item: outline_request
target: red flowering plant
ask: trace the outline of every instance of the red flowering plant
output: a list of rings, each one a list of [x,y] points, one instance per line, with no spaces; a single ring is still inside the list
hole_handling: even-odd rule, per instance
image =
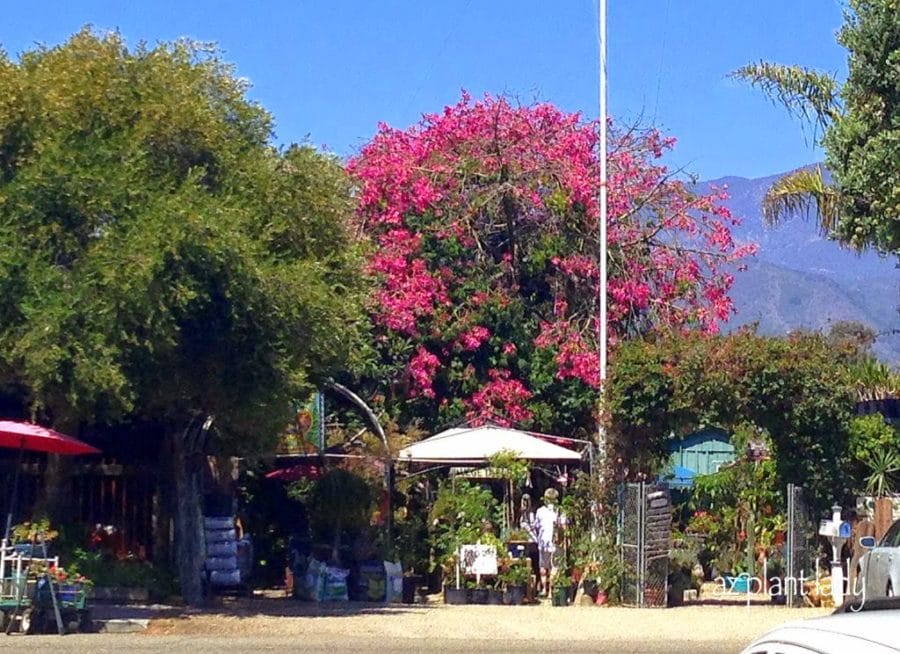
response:
[[[719,529],[720,521],[717,517],[704,510],[696,510],[688,521],[687,527],[687,531],[692,534],[709,535],[715,533]]]
[[[90,587],[94,584],[92,581],[78,571],[76,566],[71,565],[68,569],[62,566],[58,566],[50,565],[48,569],[48,573],[51,579],[61,585],[80,585]]]
[[[523,107],[492,96],[476,102],[464,94],[459,103],[403,131],[384,125],[347,167],[358,186],[357,229],[371,243],[367,269],[376,286],[370,302],[377,362],[369,372],[394,418],[418,419],[425,428],[465,420],[563,430],[570,434],[593,429],[599,383],[599,157],[596,125],[547,104]],[[736,245],[729,231],[736,222],[721,204],[725,192],[699,196],[658,162],[674,142],[655,131],[614,131],[608,156],[609,345],[654,327],[713,331],[733,312],[728,293],[733,265],[754,249]]]
[[[33,577],[42,578],[45,574],[54,583],[61,586],[82,586],[87,589],[93,586],[92,580],[80,573],[76,565],[71,565],[67,568],[56,564],[50,561],[33,560],[30,565],[29,570],[29,575]]]

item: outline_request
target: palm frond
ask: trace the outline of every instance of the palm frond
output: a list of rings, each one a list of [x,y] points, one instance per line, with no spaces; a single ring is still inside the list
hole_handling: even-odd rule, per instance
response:
[[[731,73],[731,77],[748,82],[754,87],[763,91],[772,101],[782,104],[793,115],[823,129],[839,115],[838,86],[834,76],[822,73],[795,65],[791,66],[766,62],[760,62],[744,66]]]
[[[900,470],[900,455],[896,452],[883,450],[872,454],[867,462],[870,473],[866,481],[866,492],[881,498],[892,493],[895,487],[896,475]]]
[[[785,175],[777,180],[767,191],[763,201],[763,214],[766,224],[773,225],[793,216],[801,215],[807,217],[814,212],[820,231],[827,236],[836,229],[840,213],[839,194],[836,188],[825,181],[820,166],[813,169],[801,169]]]

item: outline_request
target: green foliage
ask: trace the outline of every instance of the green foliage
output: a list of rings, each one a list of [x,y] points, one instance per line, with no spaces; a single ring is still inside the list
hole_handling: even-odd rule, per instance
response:
[[[851,421],[849,429],[848,452],[851,459],[864,462],[873,460],[878,453],[887,452],[900,452],[900,428],[887,422],[881,414],[873,414],[864,416],[857,416]]]
[[[393,544],[405,571],[413,571],[424,574],[428,571],[429,550],[427,514],[423,507],[415,510],[394,511]]]
[[[839,89],[833,77],[796,66],[787,66],[763,62],[746,66],[736,71],[735,75],[749,82],[786,107],[788,111],[824,130],[822,141],[826,154],[826,164],[833,176],[833,186],[825,186],[821,174],[801,171],[776,182],[766,198],[766,216],[782,218],[799,209],[807,209],[815,202],[821,228],[842,242],[858,250],[869,247],[894,256],[900,252],[900,187],[896,182],[900,157],[900,54],[900,4],[895,0],[850,0],[837,41],[848,50],[849,73],[846,81]]]
[[[148,562],[136,559],[119,559],[101,551],[78,548],[69,554],[66,560],[70,562],[68,569],[70,574],[83,575],[89,579],[91,584],[96,586],[137,588],[148,589],[151,601],[164,601],[178,594],[177,580],[167,571]]]
[[[51,528],[49,519],[43,518],[35,521],[27,521],[21,524],[13,525],[9,535],[12,543],[49,543],[57,538],[60,533],[56,530]]]
[[[855,387],[858,400],[863,401],[876,400],[900,396],[900,375],[892,370],[887,365],[872,358],[867,358],[862,361],[851,366],[850,371],[851,381]]]
[[[688,532],[704,535],[704,547],[715,560],[720,572],[736,570],[743,567],[746,556],[746,544],[751,537],[754,545],[767,551],[773,547],[776,535],[785,529],[783,514],[784,502],[775,462],[768,460],[760,462],[739,461],[713,474],[697,476],[690,504],[694,511],[687,525]]]
[[[503,584],[507,586],[516,585],[523,585],[527,584],[532,573],[529,564],[529,560],[525,558],[514,558],[501,560],[498,572],[498,580]]]
[[[854,403],[845,366],[821,334],[796,334],[786,338],[769,338],[743,332],[727,336],[707,337],[688,335],[682,337],[621,343],[612,364],[605,394],[608,417],[608,459],[616,466],[615,475],[629,479],[658,474],[668,457],[670,439],[691,433],[703,425],[717,425],[733,433],[738,426],[748,423],[758,433],[769,434],[779,484],[793,482],[804,485],[825,505],[845,495],[847,480],[842,473],[850,418]]]
[[[833,233],[838,223],[840,198],[836,189],[825,181],[821,168],[817,166],[813,169],[801,169],[787,174],[777,179],[766,192],[763,202],[763,219],[770,225],[777,224],[787,218],[799,215],[808,216],[814,209],[818,214],[818,224],[820,232],[826,236]]]
[[[488,469],[492,477],[510,481],[516,485],[523,484],[529,475],[531,467],[530,462],[518,456],[516,452],[509,450],[501,450],[492,455],[488,460]]]
[[[746,81],[761,90],[774,101],[786,107],[790,113],[821,128],[826,127],[837,115],[837,84],[834,76],[821,73],[794,65],[783,65],[763,61],[744,66],[735,71],[732,76]]]
[[[333,529],[349,528],[358,529],[367,524],[373,499],[373,492],[367,481],[361,476],[341,468],[333,468],[323,475],[315,484],[308,496],[312,522],[328,525]]]
[[[891,494],[896,486],[896,481],[900,468],[900,452],[894,450],[890,451],[876,451],[863,460],[869,469],[869,475],[866,481],[866,492],[877,497],[883,497]]]
[[[429,513],[430,543],[437,556],[443,559],[455,555],[460,545],[486,541],[484,530],[484,524],[494,519],[497,511],[497,502],[490,490],[462,479],[444,480],[440,486],[434,503]]]
[[[25,52],[17,63],[0,57],[0,294],[0,385],[22,388],[34,414],[55,423],[114,421],[128,415],[166,423],[184,423],[193,414],[214,415],[223,448],[237,454],[258,450],[286,424],[291,399],[305,395],[316,380],[345,367],[351,358],[363,293],[355,253],[345,222],[351,206],[349,185],[340,161],[302,145],[279,152],[270,145],[271,116],[246,97],[247,87],[212,47],[186,41],[129,50],[117,33],[98,35],[85,28],[61,46]]]
[[[900,29],[900,4],[895,0],[850,0],[843,27],[838,35],[838,42],[848,50],[848,78],[840,91],[845,111],[831,123],[823,141],[827,157],[826,162],[842,195],[841,218],[837,232],[841,239],[855,245],[870,245],[887,253],[900,254],[900,185],[896,182],[900,167]]]

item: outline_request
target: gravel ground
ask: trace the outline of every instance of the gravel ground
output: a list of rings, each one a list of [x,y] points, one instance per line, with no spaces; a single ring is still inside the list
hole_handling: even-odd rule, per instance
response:
[[[767,604],[733,605],[721,602],[670,609],[636,609],[584,606],[557,608],[546,604],[535,606],[445,606],[433,596],[427,605],[337,604],[305,604],[282,597],[220,599],[217,605],[200,610],[171,607],[94,607],[96,618],[149,618],[149,627],[140,633],[107,633],[64,636],[0,636],[0,651],[28,651],[34,654],[105,654],[159,652],[170,654],[243,654],[248,651],[269,652],[302,651],[306,654],[335,654],[345,652],[404,654],[423,652],[463,654],[505,652],[532,654],[560,651],[576,654],[601,651],[607,654],[734,654],[762,633],[784,622],[830,613],[828,609],[788,609]]]
[[[726,642],[741,645],[784,622],[830,613],[828,609],[789,609],[767,605],[740,606],[720,604],[696,605],[670,609],[633,609],[614,607],[575,606],[560,608],[544,604],[537,606],[446,606],[442,604],[385,606],[360,604],[324,605],[300,603],[285,599],[242,599],[224,602],[220,607],[152,620],[145,633],[146,637],[162,636],[279,637],[328,639],[363,634],[370,638],[393,642],[414,639],[420,643],[433,639],[451,644],[456,641],[495,643],[528,642],[567,642],[573,645],[603,642],[607,646],[626,648],[635,642],[708,645]]]

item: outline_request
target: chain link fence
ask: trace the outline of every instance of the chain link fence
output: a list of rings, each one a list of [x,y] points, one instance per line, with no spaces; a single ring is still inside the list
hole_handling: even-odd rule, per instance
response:
[[[669,490],[666,484],[637,483],[620,485],[618,495],[618,527],[620,556],[624,567],[622,601],[626,606],[647,607],[665,607],[667,603],[669,552],[671,545],[671,525],[672,517]]]
[[[788,483],[787,492],[787,532],[785,546],[785,581],[784,588],[787,606],[791,607],[804,605],[804,581],[815,575],[818,563],[817,523],[809,507],[804,487]]]

